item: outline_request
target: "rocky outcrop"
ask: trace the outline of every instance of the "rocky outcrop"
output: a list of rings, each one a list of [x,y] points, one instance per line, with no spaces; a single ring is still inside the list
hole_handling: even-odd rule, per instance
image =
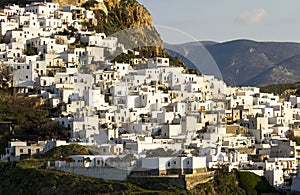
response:
[[[152,26],[153,25],[152,21],[152,17],[151,15],[145,7],[140,4],[135,0],[121,0],[117,5],[118,7],[122,9],[126,9],[129,17],[127,18],[130,20],[127,20],[129,26],[141,26],[148,25]]]
[[[137,46],[162,46],[162,42],[160,36],[156,30],[153,26],[152,17],[146,8],[139,3],[135,0],[116,0],[112,1],[106,0],[104,2],[108,12],[108,14],[102,11],[98,10],[94,11],[97,24],[93,25],[92,23],[86,24],[88,30],[95,30],[98,32],[103,32],[107,35],[111,35],[115,37],[118,37],[120,42],[124,44],[128,48],[134,48]]]
[[[152,16],[145,7],[135,0],[105,0],[96,4],[90,2],[84,2],[84,0],[54,0],[52,1],[60,4],[60,7],[67,5],[82,6],[87,7],[94,11],[95,15],[95,20],[91,20],[83,22],[83,26],[85,26],[87,30],[94,31],[101,33],[105,33],[108,37],[109,36],[117,37],[120,43],[122,43],[127,49],[131,49],[144,46],[153,46],[158,47],[153,51],[157,54],[162,52],[161,48],[163,45],[160,36],[154,27],[153,28]],[[93,7],[89,5],[94,4]]]
[[[77,6],[81,7],[85,2],[85,0],[52,0],[53,3],[58,3],[61,9],[64,6]],[[98,2],[98,3],[94,5],[96,6],[90,9],[93,10],[103,10],[107,15],[108,11],[107,13],[107,8],[104,2]]]
[[[151,15],[145,7],[140,4],[135,0],[104,0],[103,2],[99,2],[90,10],[95,10],[99,9],[104,11],[106,13],[113,10],[118,10],[120,14],[125,14],[123,15],[119,15],[126,18],[127,27],[133,26],[152,25],[152,17]],[[52,0],[52,2],[57,3],[58,3],[60,7],[67,6],[67,5],[76,6],[82,6],[85,2],[85,0]]]
[[[159,42],[158,45],[162,45],[160,37],[154,27],[152,27],[153,24],[151,15],[146,8],[139,3],[135,0],[104,0],[103,2],[99,2],[90,8],[90,9],[94,11],[96,20],[94,21],[86,22],[85,24],[88,30],[95,30],[98,32],[103,32],[108,35],[111,35],[120,31],[134,27],[140,27],[142,28],[137,28],[131,33],[133,36],[126,37],[127,40],[131,40],[136,45],[146,45],[141,43],[137,43],[140,41],[144,42],[151,39],[154,42]],[[67,5],[81,6],[85,4],[85,0],[53,0],[53,2],[59,3],[60,7]],[[148,26],[148,28],[143,28],[144,26]],[[125,37],[125,35],[121,35],[121,36]]]

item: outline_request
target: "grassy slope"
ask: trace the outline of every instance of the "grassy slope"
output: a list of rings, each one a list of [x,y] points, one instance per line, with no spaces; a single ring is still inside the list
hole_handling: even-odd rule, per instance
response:
[[[151,183],[144,186],[138,186],[129,182],[109,181],[65,173],[52,170],[48,170],[44,169],[47,160],[65,159],[72,154],[89,154],[90,152],[87,147],[78,145],[70,145],[66,146],[61,146],[48,151],[46,154],[37,156],[34,158],[23,160],[13,163],[0,163],[0,194],[72,194],[76,193],[83,194],[211,194],[260,194],[266,192],[274,192],[274,188],[270,187],[265,178],[260,177],[248,172],[243,172],[229,173],[224,170],[217,170],[215,174],[214,180],[197,186],[192,191],[186,191],[160,183]]]
[[[36,155],[36,158],[41,159],[57,160],[64,159],[68,158],[68,156],[73,155],[89,155],[90,153],[90,152],[86,146],[79,145],[75,144],[69,144],[71,145],[60,146],[52,149],[47,152],[47,153],[39,155]]]
[[[239,186],[244,189],[247,193],[249,195],[255,194],[272,193],[276,194],[278,193],[275,188],[271,187],[265,177],[261,177],[254,174],[255,173],[247,172],[237,172],[237,176],[239,180]]]
[[[34,168],[30,168],[26,164],[26,166],[18,164],[10,164],[4,163],[0,165],[0,182],[0,194],[70,194],[164,194],[179,193],[184,194],[186,191],[174,189],[169,191],[146,190],[138,186],[128,182],[109,181],[81,176],[50,170],[38,169]]]
[[[242,188],[238,186],[238,181],[234,174],[233,173],[229,173],[226,171],[222,169],[215,171],[215,175],[213,180],[204,184],[200,184],[195,187],[192,191],[194,194],[202,194],[213,195],[217,194],[220,195],[227,194],[236,195],[240,194],[242,195],[246,195],[246,192]]]
[[[197,186],[191,192],[195,194],[201,194],[214,195],[216,194],[221,195],[225,194],[248,195],[253,195],[266,193],[275,194],[279,193],[272,187],[271,187],[264,177],[260,177],[250,172],[242,172],[236,171],[238,172],[229,173],[223,170],[217,170],[215,174],[214,180]]]
[[[189,192],[177,188],[166,186],[160,190],[153,190],[150,186],[141,187],[129,182],[109,181],[66,173],[52,170],[44,169],[47,160],[61,159],[61,156],[63,159],[72,154],[89,154],[87,147],[78,145],[70,145],[66,146],[62,146],[52,149],[46,154],[37,156],[34,158],[27,159],[12,163],[0,163],[0,194],[77,194],[75,193],[82,194],[188,194]]]

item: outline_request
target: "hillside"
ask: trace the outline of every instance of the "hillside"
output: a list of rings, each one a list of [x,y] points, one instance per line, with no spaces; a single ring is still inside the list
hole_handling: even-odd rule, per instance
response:
[[[289,58],[262,72],[256,76],[247,81],[242,84],[245,85],[252,85],[259,86],[275,84],[286,84],[293,83],[299,81],[300,81],[300,55],[296,55],[290,58]]]
[[[0,194],[76,194],[143,194],[188,194],[188,192],[174,187],[168,186],[160,185],[159,189],[155,189],[145,186],[141,187],[129,182],[109,181],[81,176],[47,169],[45,167],[47,160],[52,160],[65,159],[70,155],[89,154],[88,148],[86,146],[74,145],[69,145],[67,146],[61,146],[48,151],[46,154],[37,156],[33,158],[23,160],[11,163],[0,163],[0,178],[1,182],[0,187]]]
[[[51,160],[66,159],[69,154],[89,154],[87,146],[73,145],[68,146],[61,146],[53,149],[42,155],[36,156],[32,158],[10,163],[0,163],[0,194],[75,194],[73,193],[82,194],[200,194],[211,194],[209,195],[217,194],[221,195],[226,194],[257,194],[275,192],[274,188],[270,187],[267,181],[263,178],[248,172],[234,172],[228,173],[225,169],[216,170],[215,173],[214,179],[204,184],[200,184],[190,191],[184,190],[161,183],[147,183],[141,186],[129,182],[111,181],[81,176],[57,171],[45,168],[47,160]]]
[[[20,163],[13,164],[1,163],[0,166],[0,178],[1,182],[0,187],[0,194],[66,194],[114,194],[187,194],[186,191],[171,187],[167,190],[149,190],[128,182],[109,181],[98,179],[85,177],[51,170],[31,168],[26,168]]]
[[[259,42],[248,40],[236,40],[222,43],[208,42],[202,42],[203,45],[214,59],[222,74],[224,81],[229,85],[235,86],[246,85],[262,86],[264,85],[276,83],[294,83],[299,81],[299,65],[300,43],[270,42]],[[197,42],[189,43],[177,45],[173,45],[173,47],[181,48],[186,51],[186,57],[188,58],[198,52],[199,48],[202,49]]]
[[[14,127],[13,132],[1,132],[4,133],[10,133],[11,138],[16,138],[22,140],[37,140],[54,138],[59,139],[67,139],[68,135],[68,131],[58,123],[49,119],[49,117],[55,116],[56,109],[53,109],[50,105],[45,102],[41,101],[40,97],[30,97],[23,95],[17,95],[10,91],[0,90],[0,121],[10,121],[14,123]],[[0,145],[0,149],[1,155],[3,152],[3,145]],[[0,144],[2,139],[0,135]]]
[[[282,96],[287,98],[290,95],[294,95],[299,96],[300,94],[300,84],[298,81],[297,83],[285,84],[277,84],[267,85],[260,88],[260,91],[266,93],[274,93],[274,94]]]
[[[233,194],[237,194],[241,195],[243,194],[247,195],[252,194],[262,194],[266,193],[272,195],[278,194],[275,188],[271,187],[266,179],[263,177],[258,176],[250,172],[246,172],[234,171],[230,173],[223,169],[215,170],[215,175],[213,180],[204,184],[200,184],[190,191],[194,194],[218,195]]]

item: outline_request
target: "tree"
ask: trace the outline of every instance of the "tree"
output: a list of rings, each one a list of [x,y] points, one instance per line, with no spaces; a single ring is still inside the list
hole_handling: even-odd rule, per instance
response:
[[[86,1],[85,3],[83,3],[81,7],[83,7],[88,10],[90,10],[91,7],[96,7],[94,6],[98,4],[99,3],[95,0],[90,0]]]
[[[10,87],[10,84],[12,80],[12,69],[10,65],[6,64],[5,65],[2,61],[0,64],[0,88],[6,88]]]
[[[5,43],[6,44],[10,43],[10,40],[8,36],[4,36],[0,34],[0,43]]]
[[[40,105],[40,98],[32,98],[20,95],[14,96],[6,92],[2,92],[0,95],[0,121],[14,121],[15,125],[16,125],[13,136],[22,140],[35,140],[47,138],[68,139],[68,133],[67,129],[62,126],[57,122],[49,119],[51,117],[50,108],[45,105]]]
[[[38,53],[37,54],[37,49],[32,47],[28,47],[26,51],[23,53],[28,56],[37,55]]]

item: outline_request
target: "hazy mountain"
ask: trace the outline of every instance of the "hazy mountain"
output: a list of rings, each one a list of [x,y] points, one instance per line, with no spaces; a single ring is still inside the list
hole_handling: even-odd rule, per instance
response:
[[[205,48],[215,61],[222,75],[225,82],[230,85],[252,85],[259,86],[268,84],[287,83],[292,83],[300,81],[300,55],[300,43],[276,42],[257,42],[249,40],[236,40],[222,43],[210,42],[194,42],[176,45],[168,45],[168,47],[176,51],[181,51],[187,59],[193,62],[192,58],[199,58],[203,52],[203,48]],[[207,56],[205,56],[202,67],[209,68],[212,63],[207,63]]]
[[[254,85],[258,86],[274,84],[286,84],[298,82],[300,81],[300,54],[299,54],[283,61],[276,65],[259,74],[253,78],[252,78],[244,83],[242,84],[245,85]]]

